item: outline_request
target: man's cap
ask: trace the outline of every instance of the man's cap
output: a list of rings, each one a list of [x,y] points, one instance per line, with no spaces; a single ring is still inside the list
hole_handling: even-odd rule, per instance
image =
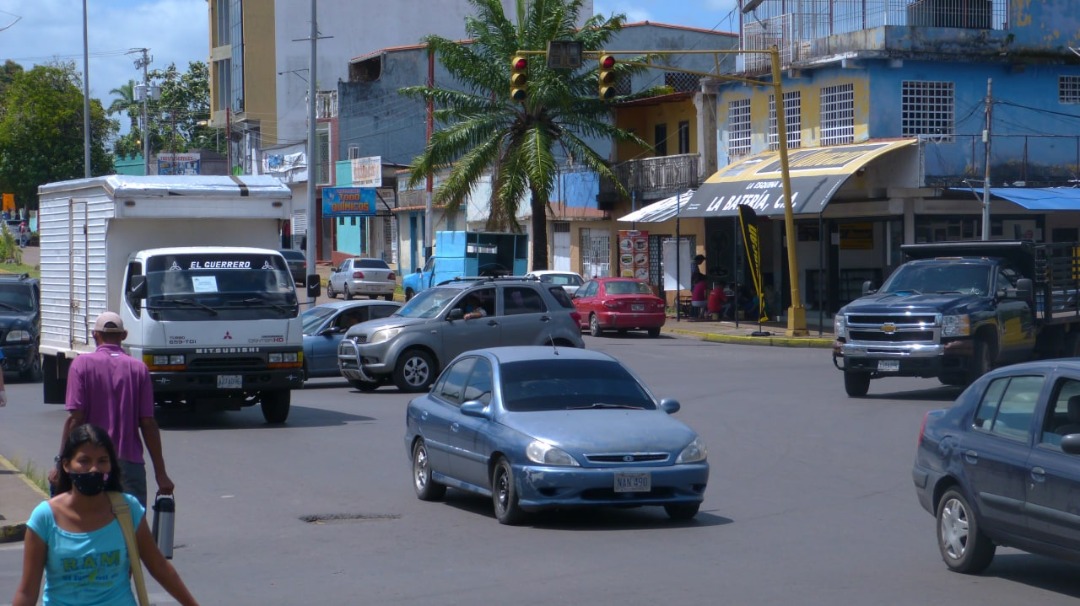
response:
[[[124,326],[121,317],[114,312],[107,311],[99,315],[95,321],[94,332],[109,333],[120,333],[125,332]]]

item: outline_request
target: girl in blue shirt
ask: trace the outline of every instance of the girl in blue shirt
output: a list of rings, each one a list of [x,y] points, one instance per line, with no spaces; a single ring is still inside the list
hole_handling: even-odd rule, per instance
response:
[[[24,560],[22,576],[12,606],[35,606],[43,575],[45,580],[43,603],[48,606],[137,606],[130,579],[130,561],[122,531],[106,491],[121,492],[120,475],[114,447],[106,432],[98,426],[84,424],[71,431],[59,458],[57,495],[39,505],[31,515],[24,542]],[[145,519],[145,510],[133,496],[124,495],[133,516],[138,550],[145,568],[171,596],[184,606],[198,605],[173,567],[158,549]]]

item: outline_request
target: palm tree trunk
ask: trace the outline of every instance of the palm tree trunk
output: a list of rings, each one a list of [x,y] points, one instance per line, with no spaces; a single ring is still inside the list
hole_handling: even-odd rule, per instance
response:
[[[532,271],[549,269],[548,259],[547,216],[546,218],[547,202],[535,189],[531,189],[531,219],[533,244],[532,249]]]

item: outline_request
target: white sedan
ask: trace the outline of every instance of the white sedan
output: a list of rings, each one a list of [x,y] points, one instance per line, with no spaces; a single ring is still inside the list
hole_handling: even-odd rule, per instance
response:
[[[574,272],[555,270],[538,270],[526,274],[525,279],[536,279],[543,283],[557,285],[561,286],[571,296],[577,291],[578,287],[584,283],[583,278],[578,274]]]
[[[339,293],[343,295],[344,299],[349,300],[355,295],[363,295],[372,298],[383,297],[388,301],[393,300],[396,283],[396,276],[392,269],[381,259],[367,258],[350,258],[343,261],[341,265],[332,269],[327,288],[327,296],[334,299]]]

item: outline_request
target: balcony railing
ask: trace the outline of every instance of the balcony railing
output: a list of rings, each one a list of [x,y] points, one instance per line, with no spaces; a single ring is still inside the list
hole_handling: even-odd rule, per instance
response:
[[[696,187],[701,183],[700,154],[680,154],[675,155],[645,158],[627,161],[614,165],[613,170],[618,180],[627,191],[637,194],[642,199],[654,199],[664,197],[680,190]],[[615,188],[602,180],[600,188],[601,198],[606,193],[614,193]]]

